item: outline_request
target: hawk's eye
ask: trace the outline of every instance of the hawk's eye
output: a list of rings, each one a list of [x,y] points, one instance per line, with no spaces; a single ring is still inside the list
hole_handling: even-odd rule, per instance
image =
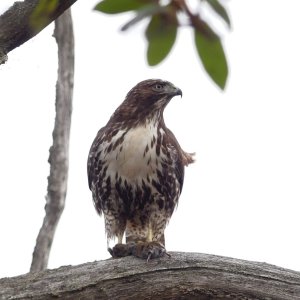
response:
[[[156,84],[154,87],[155,90],[160,91],[164,88],[164,85],[162,84]]]

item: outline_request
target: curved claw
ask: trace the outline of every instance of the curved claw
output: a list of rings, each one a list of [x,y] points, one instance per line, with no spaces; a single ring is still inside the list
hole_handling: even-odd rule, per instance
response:
[[[152,252],[149,252],[147,259],[147,264],[151,258],[152,254]]]

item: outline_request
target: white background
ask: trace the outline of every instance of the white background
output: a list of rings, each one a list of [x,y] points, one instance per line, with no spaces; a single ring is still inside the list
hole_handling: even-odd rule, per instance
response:
[[[185,183],[178,207],[166,231],[166,246],[168,251],[184,251],[208,253],[270,263],[300,271],[300,220],[299,216],[300,204],[300,93],[299,89],[300,51],[300,2],[296,0],[260,0],[229,1],[227,5],[233,24],[232,32],[215,23],[221,31],[230,68],[230,74],[225,92],[221,92],[210,80],[203,70],[196,53],[191,30],[186,26],[180,30],[175,47],[163,64],[153,68],[148,67],[145,59],[146,45],[143,33],[145,21],[125,34],[118,30],[130,17],[130,13],[111,17],[91,10],[97,1],[79,1],[73,7],[74,26],[76,42],[76,61],[73,116],[71,133],[69,186],[65,210],[58,226],[50,258],[50,268],[109,258],[104,233],[103,219],[96,214],[87,182],[86,163],[89,148],[96,133],[105,123],[131,87],[141,80],[149,78],[162,78],[172,82],[183,90],[183,98],[175,97],[165,111],[165,121],[176,136],[184,150],[197,153],[197,162],[186,169]],[[52,137],[57,59],[56,45],[52,35],[52,24],[35,38],[10,53],[8,62],[0,67],[0,167],[1,188],[0,193],[0,277],[17,275],[28,272],[35,240],[42,223],[49,167],[47,160]],[[4,10],[9,1],[1,1],[0,10]]]

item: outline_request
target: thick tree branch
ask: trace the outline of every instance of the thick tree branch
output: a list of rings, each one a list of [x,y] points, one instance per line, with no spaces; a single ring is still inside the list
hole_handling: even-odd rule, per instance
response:
[[[58,76],[56,88],[56,114],[53,135],[53,144],[49,152],[50,174],[48,178],[48,192],[46,198],[46,204],[45,208],[46,214],[36,242],[31,267],[32,272],[40,271],[47,268],[48,260],[51,247],[56,227],[64,208],[67,189],[68,170],[69,158],[69,142],[71,119],[73,90],[74,68],[74,43],[72,19],[70,9],[55,21],[55,29],[54,33],[58,46],[58,61],[59,65],[58,72]]]
[[[12,278],[5,278],[0,280],[0,299],[80,299],[201,299],[279,299],[293,300],[300,299],[300,273],[264,263],[252,262],[229,258],[197,253],[172,253],[172,258],[154,259],[149,262],[133,257],[94,262],[76,266],[68,266],[37,273],[32,273]]]
[[[0,16],[0,64],[4,63],[7,59],[7,54],[12,50],[21,45],[33,37],[57,18],[66,10],[73,4],[78,0],[58,0],[54,11],[49,12],[47,15],[43,14],[43,23],[39,26],[32,26],[32,22],[31,20],[32,14],[38,4],[41,0],[26,0],[23,2],[15,2],[13,6],[10,9]]]

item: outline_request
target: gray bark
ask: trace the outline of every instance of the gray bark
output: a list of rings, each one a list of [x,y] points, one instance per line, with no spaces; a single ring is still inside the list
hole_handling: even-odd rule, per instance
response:
[[[73,4],[78,0],[58,0],[57,5],[54,11],[48,12],[48,14],[43,13],[43,22],[38,26],[32,26],[31,17],[33,12],[40,1],[41,0],[26,0],[23,2],[15,2],[13,6],[10,9],[0,16],[0,64],[4,63],[7,59],[7,54],[12,50],[21,45],[33,37],[57,18],[66,10]]]
[[[48,270],[38,273],[32,273],[12,278],[5,278],[0,280],[0,299],[52,299],[56,298],[67,299],[206,299],[281,299],[292,300],[300,299],[300,273],[264,263],[252,262],[230,258],[196,253],[177,253],[171,253],[171,258],[153,259],[148,262],[134,257],[128,257],[88,263],[76,266],[67,266],[52,270]]]
[[[67,189],[68,170],[69,160],[69,141],[71,120],[72,106],[74,71],[74,43],[72,19],[70,10],[68,10],[55,21],[55,28],[54,33],[58,46],[58,77],[56,87],[56,114],[53,135],[53,144],[49,151],[50,174],[48,178],[48,192],[46,198],[46,204],[45,208],[46,214],[42,226],[38,235],[35,248],[33,253],[33,257],[30,271],[34,272],[43,270],[47,268],[49,255],[57,224],[64,208]]]

